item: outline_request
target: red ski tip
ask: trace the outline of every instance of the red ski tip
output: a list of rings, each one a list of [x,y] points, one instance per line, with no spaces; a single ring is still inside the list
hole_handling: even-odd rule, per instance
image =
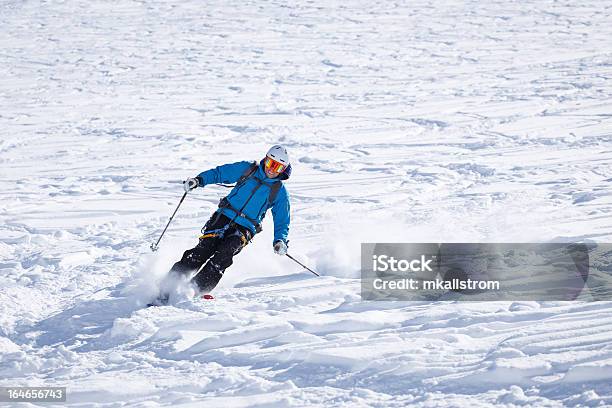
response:
[[[201,296],[202,299],[207,300],[213,300],[214,298],[215,297],[209,294],[205,294]]]

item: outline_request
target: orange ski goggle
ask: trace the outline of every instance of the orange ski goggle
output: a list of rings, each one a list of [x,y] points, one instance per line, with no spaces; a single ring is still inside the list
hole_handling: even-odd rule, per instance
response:
[[[275,173],[281,173],[286,167],[285,165],[277,161],[276,161],[269,157],[266,157],[264,163],[265,169]]]

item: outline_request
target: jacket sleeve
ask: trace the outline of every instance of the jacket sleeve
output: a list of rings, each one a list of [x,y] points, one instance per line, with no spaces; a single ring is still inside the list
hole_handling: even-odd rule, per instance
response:
[[[247,161],[242,161],[240,162],[225,164],[203,172],[196,177],[201,187],[202,186],[218,183],[232,183],[237,182],[241,175],[250,167],[251,163]]]
[[[274,236],[273,243],[279,240],[284,241],[287,245],[288,241],[288,237],[290,220],[290,204],[289,195],[284,186],[280,189],[272,207],[272,212],[274,224]]]

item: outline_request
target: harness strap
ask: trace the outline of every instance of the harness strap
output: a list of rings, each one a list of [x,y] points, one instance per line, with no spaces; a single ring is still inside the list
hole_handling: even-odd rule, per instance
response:
[[[229,228],[230,224],[230,222],[223,227],[218,229],[210,230],[205,230],[206,226],[203,227],[201,231],[202,234],[199,238],[201,239],[219,237],[219,238],[223,238],[227,229]],[[217,218],[218,220],[218,215]]]
[[[257,190],[263,185],[268,186],[270,190],[266,202],[264,202],[259,210],[258,214],[261,214],[266,204],[269,208],[275,200],[282,185],[281,181],[270,183],[265,182],[255,175],[255,173],[259,166],[258,166],[257,162],[252,162],[250,166],[241,176],[234,187],[233,194],[236,194],[239,188],[250,178],[255,178],[257,184],[251,192],[249,197],[240,210],[236,209],[229,201],[228,198],[233,195],[231,194],[221,199],[218,206],[220,208],[227,208],[234,212],[235,215],[230,222],[230,225],[239,216],[244,218],[251,222],[255,228],[256,234],[262,231],[261,223],[242,212]],[[261,219],[265,218],[265,210]],[[218,211],[217,220],[220,213]]]
[[[236,235],[242,240],[243,246],[247,243],[252,239],[252,235],[250,231],[236,223],[230,221],[223,227],[218,229],[210,230],[205,230],[206,226],[203,227],[201,231],[202,235],[198,239],[219,238],[223,239],[228,229],[233,226],[235,230],[231,235]],[[244,228],[244,232],[241,230]]]
[[[231,204],[226,198],[222,199],[219,205],[219,208],[227,208],[234,212],[236,215],[234,219],[238,217],[238,216],[242,217],[246,219],[254,225],[257,232],[260,232],[261,228],[260,223],[250,217],[234,207]]]

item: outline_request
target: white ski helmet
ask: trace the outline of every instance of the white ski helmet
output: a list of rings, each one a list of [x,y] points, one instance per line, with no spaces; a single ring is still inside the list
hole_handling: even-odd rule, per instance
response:
[[[290,163],[289,158],[287,151],[284,147],[279,145],[274,145],[276,146],[271,147],[266,154],[266,157],[269,157],[274,160],[281,163],[287,167]]]

